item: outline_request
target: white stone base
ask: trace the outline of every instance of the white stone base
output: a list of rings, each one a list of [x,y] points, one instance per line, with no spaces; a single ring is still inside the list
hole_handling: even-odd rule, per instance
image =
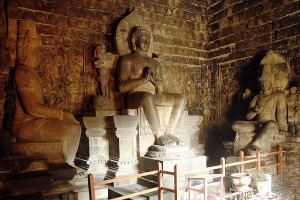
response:
[[[145,157],[141,158],[140,163],[140,169],[143,171],[150,171],[157,170],[158,168],[158,162],[162,162],[162,170],[174,172],[174,166],[177,165],[181,174],[190,171],[194,171],[206,168],[206,156],[195,156],[195,157],[180,159],[169,159],[153,158]],[[164,174],[163,177],[163,186],[166,187],[174,187],[174,176],[172,175],[168,175]],[[183,188],[186,184],[185,182],[187,177],[195,177],[200,174],[210,173],[204,171],[196,174],[181,175],[180,178],[181,185]],[[152,177],[152,181],[156,181],[156,177]],[[146,185],[144,186],[150,187],[150,185]]]

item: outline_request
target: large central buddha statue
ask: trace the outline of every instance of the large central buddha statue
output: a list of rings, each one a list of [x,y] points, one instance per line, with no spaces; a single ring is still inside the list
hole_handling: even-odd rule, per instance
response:
[[[12,132],[18,142],[42,143],[45,142],[62,142],[62,154],[66,162],[72,165],[76,154],[79,143],[81,131],[79,123],[72,114],[56,107],[55,105],[51,106],[45,105],[42,90],[42,86],[39,77],[34,73],[34,68],[38,66],[40,62],[40,53],[41,39],[36,30],[36,24],[33,20],[26,19],[21,22],[19,28],[19,32],[17,44],[17,65],[14,71],[13,77],[14,91],[14,100],[15,110],[12,125]]]
[[[133,28],[131,36],[131,45],[133,52],[129,54],[122,56],[119,61],[118,84],[119,91],[127,94],[127,107],[131,109],[138,108],[143,108],[146,117],[156,140],[157,145],[170,146],[181,144],[181,141],[174,135],[174,131],[182,116],[187,102],[187,98],[184,94],[166,93],[164,90],[162,78],[162,71],[160,63],[155,59],[147,55],[150,44],[150,32],[142,26],[138,26]],[[171,115],[165,131],[162,130],[156,105],[171,106],[172,108]]]

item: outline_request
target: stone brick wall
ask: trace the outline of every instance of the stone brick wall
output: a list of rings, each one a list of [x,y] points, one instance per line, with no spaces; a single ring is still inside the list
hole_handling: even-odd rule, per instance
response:
[[[213,105],[216,108],[212,114],[216,119],[220,126],[229,127],[232,121],[236,119],[241,119],[243,113],[234,107],[239,104],[238,98],[245,88],[249,88],[253,91],[257,91],[257,76],[259,64],[264,55],[270,50],[276,50],[286,58],[291,68],[292,75],[291,80],[299,80],[300,58],[300,0],[249,0],[208,0],[208,6],[210,14],[208,26],[209,38],[209,43],[208,47],[211,73],[213,77],[216,77],[216,82],[213,86],[215,93],[213,93],[214,99]]]
[[[284,179],[284,183],[290,187],[294,189],[294,191],[295,199],[299,199],[300,195],[300,179],[299,175],[300,171],[300,144],[298,143],[291,143],[285,142],[287,143],[282,143],[283,151],[284,151],[283,158],[284,164],[283,169]]]
[[[8,19],[12,21],[30,18],[37,21],[38,31],[42,37],[42,61],[36,72],[41,78],[44,90],[45,102],[50,104],[58,96],[64,100],[64,109],[69,110],[79,117],[86,109],[85,102],[88,102],[89,96],[96,93],[96,71],[92,65],[92,52],[97,44],[104,43],[110,52],[116,54],[114,47],[114,32],[119,21],[129,13],[128,9],[136,7],[146,22],[151,25],[154,42],[153,49],[155,53],[162,53],[166,55],[167,62],[165,68],[167,83],[167,90],[171,92],[180,92],[189,96],[189,111],[193,114],[208,115],[210,104],[210,80],[208,62],[208,56],[206,48],[208,43],[206,1],[184,1],[172,0],[164,1],[156,0],[152,1],[140,0],[67,0],[45,0],[41,1],[27,0],[18,0],[16,1],[8,1]],[[1,75],[0,87],[1,91],[0,100],[1,105],[0,119],[4,117],[4,107],[5,95],[4,91],[7,84],[7,75]]]

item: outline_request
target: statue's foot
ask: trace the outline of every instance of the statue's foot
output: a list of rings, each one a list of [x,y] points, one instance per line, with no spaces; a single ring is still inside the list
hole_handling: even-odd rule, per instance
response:
[[[256,155],[256,151],[253,150],[249,148],[247,148],[246,151],[246,155],[251,156],[255,156]]]
[[[256,155],[256,151],[257,152],[261,149],[257,146],[252,144],[252,145],[249,146],[246,150],[247,155],[254,156],[252,155]]]
[[[174,146],[176,145],[176,141],[174,141],[174,140],[170,138],[165,135],[163,135],[159,136],[156,140],[157,140],[157,144],[159,145],[166,146]]]
[[[166,136],[170,138],[174,141],[175,141],[177,145],[182,145],[183,144],[183,140],[182,142],[179,138],[172,134],[167,134]]]

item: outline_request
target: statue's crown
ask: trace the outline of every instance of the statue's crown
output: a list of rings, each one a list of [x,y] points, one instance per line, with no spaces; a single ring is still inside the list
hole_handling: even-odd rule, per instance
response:
[[[285,58],[281,55],[271,50],[270,50],[266,56],[262,59],[261,64],[262,65],[276,65],[286,63],[286,62]]]
[[[25,19],[21,21],[19,25],[19,33],[18,37],[20,38],[24,38],[26,36],[30,38],[39,38],[39,37],[36,30],[36,22],[30,19]]]

